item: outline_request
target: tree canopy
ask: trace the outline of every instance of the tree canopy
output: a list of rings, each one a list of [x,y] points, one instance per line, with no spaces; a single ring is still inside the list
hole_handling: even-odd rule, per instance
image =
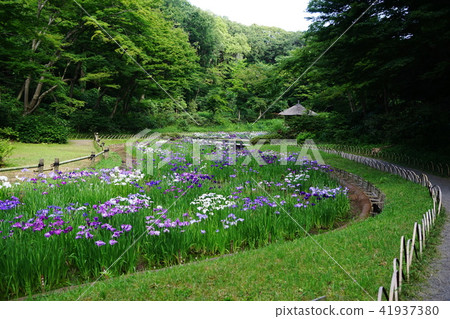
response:
[[[306,70],[310,64],[326,50],[326,53],[291,92],[291,96],[299,97],[303,96],[306,102],[320,111],[334,112],[348,119],[348,123],[355,130],[349,130],[348,135],[352,138],[367,137],[367,142],[419,143],[434,145],[448,141],[449,124],[448,93],[449,80],[450,8],[447,2],[418,0],[410,1],[399,0],[377,1],[372,5],[374,1],[318,0],[311,0],[308,7],[309,12],[314,13],[316,18],[305,36],[306,46],[297,49],[287,58],[280,62],[279,68],[288,74],[288,82]]]
[[[176,122],[179,114],[188,109],[192,111],[206,111],[215,114],[227,112],[231,117],[234,111],[246,107],[248,102],[243,96],[256,95],[260,89],[250,83],[267,77],[270,67],[254,67],[253,63],[271,63],[278,55],[287,55],[301,35],[279,30],[270,31],[281,34],[269,37],[276,43],[271,47],[258,44],[258,38],[266,28],[257,26],[245,27],[196,8],[184,0],[112,0],[99,2],[90,0],[79,1],[80,6],[71,1],[23,0],[12,1],[0,0],[0,76],[1,110],[3,114],[1,126],[16,127],[23,117],[46,113],[69,120],[76,131],[137,131],[143,127],[162,125],[159,114],[167,113],[165,124]],[[233,76],[243,73],[247,66],[255,77],[238,89],[240,79]]]
[[[22,0],[0,0],[0,128],[19,129],[27,117],[51,116],[66,121],[72,131],[136,132],[143,128],[177,124],[186,126],[193,117],[199,124],[229,121],[252,121],[262,115],[267,117],[298,101],[317,112],[330,113],[329,130],[341,130],[337,136],[374,143],[382,142],[441,143],[449,133],[449,87],[450,7],[446,1],[407,0],[311,0],[307,10],[315,15],[308,32],[290,32],[277,28],[254,25],[246,26],[202,10],[183,0],[112,0],[100,1],[86,0],[74,1]]]

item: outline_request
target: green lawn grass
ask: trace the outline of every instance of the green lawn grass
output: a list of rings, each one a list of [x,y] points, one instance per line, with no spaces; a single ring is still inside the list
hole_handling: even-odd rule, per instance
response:
[[[122,160],[120,156],[115,152],[110,152],[109,157],[102,160],[95,165],[95,168],[98,169],[111,169],[119,166],[122,164]]]
[[[55,158],[59,158],[60,161],[62,161],[76,158],[90,155],[95,149],[92,141],[88,140],[71,140],[66,144],[29,144],[16,142],[12,143],[14,148],[11,155],[6,159],[5,164],[6,167],[17,167],[29,165],[38,165],[39,159],[43,158],[45,164],[53,163]]]
[[[414,222],[420,220],[423,213],[431,207],[431,201],[427,189],[396,176],[381,172],[336,156],[322,153],[326,163],[359,175],[379,187],[387,196],[385,208],[382,214],[364,221],[352,223],[346,228],[308,238],[304,238],[288,242],[276,243],[260,249],[247,251],[213,260],[177,266],[157,271],[148,271],[100,281],[87,291],[88,286],[79,286],[64,292],[54,292],[33,298],[37,300],[75,300],[79,298],[83,300],[310,300],[324,295],[329,300],[374,300],[380,285],[389,286],[392,272],[392,261],[398,254],[401,235],[411,236]]]

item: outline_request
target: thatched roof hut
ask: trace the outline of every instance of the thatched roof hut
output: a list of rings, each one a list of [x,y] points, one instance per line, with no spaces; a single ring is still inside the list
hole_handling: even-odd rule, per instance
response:
[[[279,114],[279,115],[286,116],[299,116],[306,115],[317,116],[318,114],[310,110],[308,110],[300,104],[300,102],[297,103],[297,104],[287,109],[280,113]]]

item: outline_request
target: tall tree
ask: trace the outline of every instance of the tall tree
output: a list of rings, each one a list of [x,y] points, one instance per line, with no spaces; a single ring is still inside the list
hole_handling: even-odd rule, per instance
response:
[[[431,122],[441,123],[443,118],[448,118],[448,108],[443,107],[449,100],[449,95],[443,86],[448,86],[449,80],[445,75],[449,70],[449,25],[450,7],[446,1],[407,0],[388,0],[375,2],[367,0],[354,1],[342,0],[310,0],[308,10],[316,15],[315,21],[307,32],[307,46],[294,52],[291,57],[282,61],[282,69],[291,74],[291,79],[303,73],[313,61],[326,52],[303,79],[301,84],[305,85],[303,92],[308,91],[325,102],[321,107],[341,112],[362,112],[364,124],[377,119],[379,128],[396,132],[392,137],[398,139],[415,130],[427,136],[433,125],[423,125],[418,122],[421,117]],[[332,49],[326,51],[333,43]],[[295,94],[302,93],[297,90]]]
[[[160,2],[152,0],[126,1],[104,1],[100,3],[92,0],[79,1],[86,11],[92,13],[91,18],[72,1],[51,1],[43,0],[21,1],[3,1],[3,8],[9,8],[14,14],[8,16],[5,10],[0,12],[5,17],[2,28],[2,46],[8,47],[8,51],[2,51],[2,63],[6,70],[6,75],[15,81],[23,79],[22,85],[17,87],[18,97],[23,103],[23,115],[33,114],[44,103],[61,108],[65,105],[76,107],[83,105],[84,101],[76,100],[74,92],[77,85],[85,89],[98,88],[99,97],[109,94],[116,98],[116,107],[110,112],[114,116],[120,104],[126,113],[129,109],[130,101],[136,96],[161,96],[165,94],[158,85],[172,91],[175,96],[184,92],[178,88],[189,88],[190,78],[195,71],[197,58],[183,30],[173,28],[173,23],[166,20],[159,10]],[[146,72],[152,75],[158,84],[147,76]],[[33,27],[23,27],[23,20]],[[66,106],[65,113],[70,113]]]

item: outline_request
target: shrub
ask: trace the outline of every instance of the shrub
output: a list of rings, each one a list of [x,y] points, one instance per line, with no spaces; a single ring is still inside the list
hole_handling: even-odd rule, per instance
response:
[[[0,164],[3,162],[6,157],[10,155],[13,148],[10,142],[6,140],[0,140]]]
[[[183,119],[178,119],[177,122],[177,128],[182,131],[187,132],[189,131],[189,125],[187,121]]]
[[[0,128],[0,139],[15,140],[17,140],[19,135],[18,132],[17,132],[10,127],[6,127],[4,128]]]
[[[307,140],[310,139],[314,140],[316,138],[315,134],[314,134],[310,132],[302,132],[297,135],[297,144],[299,145],[304,143],[306,139]]]
[[[213,120],[216,124],[225,128],[226,127],[230,126],[232,124],[230,120],[223,115],[218,113],[217,112],[214,116]]]
[[[119,133],[120,130],[117,127],[108,116],[103,115],[98,111],[87,109],[83,110],[78,110],[72,113],[70,118],[71,126],[74,130],[78,132],[89,133],[99,132],[106,133]]]
[[[153,124],[154,122],[154,127],[158,127],[158,128],[170,126],[176,124],[176,114],[174,113],[164,113],[160,112],[162,113],[156,113],[149,116]]]
[[[154,119],[154,118],[144,113],[130,113],[126,114],[122,114],[113,119],[113,124],[121,131],[119,132],[137,133],[145,129],[151,129],[156,128],[157,124]]]
[[[21,115],[23,111],[23,106],[20,101],[17,101],[17,92],[14,92],[15,90],[0,85],[0,126],[5,127],[15,127],[17,123],[17,120],[21,118]]]
[[[204,118],[208,121],[212,121],[214,117],[214,114],[211,112],[204,111],[201,111],[197,112],[198,116]]]
[[[276,132],[283,131],[286,129],[286,125],[284,123],[284,119],[280,118],[276,118],[278,119],[262,119],[256,122],[252,121],[249,123],[251,130],[258,131],[263,131]]]
[[[66,121],[56,117],[48,115],[35,115],[31,116],[27,116],[22,119],[18,125],[17,129],[19,134],[19,141],[26,143],[56,143],[60,144],[67,143],[69,132],[68,124]]]
[[[287,127],[286,126],[283,120],[279,120],[278,119],[274,120],[268,120],[267,123],[267,127],[271,128],[270,129],[270,131],[278,132],[280,133],[285,131]]]

